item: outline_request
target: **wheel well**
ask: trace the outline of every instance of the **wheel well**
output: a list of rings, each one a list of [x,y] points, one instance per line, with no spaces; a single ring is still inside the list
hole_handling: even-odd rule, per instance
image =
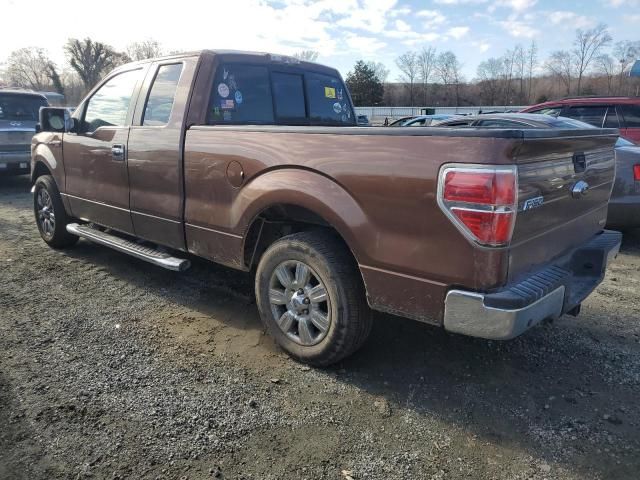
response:
[[[337,230],[319,215],[308,209],[294,205],[278,204],[263,210],[252,222],[247,232],[244,248],[244,262],[247,268],[251,269],[257,265],[262,255],[270,245],[280,238],[295,233],[317,229],[329,230],[334,232],[337,238],[342,242],[349,253],[353,255],[347,244]]]
[[[38,177],[42,176],[43,175],[51,175],[51,173],[47,166],[42,162],[40,161],[38,162],[37,162],[31,175],[32,183],[35,183]]]

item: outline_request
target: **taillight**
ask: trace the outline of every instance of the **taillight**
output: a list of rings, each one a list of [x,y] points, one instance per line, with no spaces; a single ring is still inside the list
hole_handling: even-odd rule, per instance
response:
[[[636,181],[640,181],[640,164],[637,164],[633,166],[634,180]]]
[[[445,166],[441,171],[438,190],[438,203],[445,213],[464,234],[479,244],[490,246],[504,246],[510,242],[515,224],[517,209],[517,170],[515,166],[497,167],[488,168],[484,166]]]

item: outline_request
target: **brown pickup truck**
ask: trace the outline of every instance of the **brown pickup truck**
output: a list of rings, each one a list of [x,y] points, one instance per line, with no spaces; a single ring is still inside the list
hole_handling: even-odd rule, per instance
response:
[[[614,176],[614,147],[618,130],[594,129],[555,129],[397,128],[358,127],[349,93],[336,69],[275,55],[226,51],[205,51],[128,64],[116,69],[90,92],[71,116],[63,109],[43,108],[31,149],[35,216],[42,239],[54,248],[70,247],[81,237],[175,271],[189,268],[189,253],[241,270],[254,272],[257,304],[262,320],[277,342],[292,356],[318,366],[339,361],[362,345],[371,327],[371,309],[405,316],[459,333],[491,339],[511,339],[541,321],[577,312],[582,301],[602,280],[607,264],[619,251],[620,233],[603,230]]]

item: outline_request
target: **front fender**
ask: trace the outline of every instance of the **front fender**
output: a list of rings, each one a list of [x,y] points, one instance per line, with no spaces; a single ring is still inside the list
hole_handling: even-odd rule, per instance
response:
[[[296,168],[285,168],[267,172],[254,178],[242,188],[232,203],[230,214],[230,221],[234,230],[242,233],[244,238],[252,222],[267,208],[280,204],[300,206],[314,212],[334,228],[342,237],[352,251],[359,263],[369,262],[369,255],[360,239],[372,239],[371,235],[375,235],[365,213],[354,198],[341,186],[333,180],[315,171]]]

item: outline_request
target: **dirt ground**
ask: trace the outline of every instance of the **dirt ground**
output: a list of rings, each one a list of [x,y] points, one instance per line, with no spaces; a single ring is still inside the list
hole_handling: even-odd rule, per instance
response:
[[[252,277],[199,260],[184,274],[169,272],[85,241],[66,251],[52,251],[40,240],[32,216],[28,177],[0,178],[0,479],[103,478],[344,479],[637,479],[640,468],[640,234],[629,234],[605,281],[585,303],[580,318],[564,317],[510,342],[492,342],[452,335],[432,327],[386,315],[377,315],[371,338],[362,351],[336,367],[325,370],[309,368],[288,359],[261,330],[252,293]]]

